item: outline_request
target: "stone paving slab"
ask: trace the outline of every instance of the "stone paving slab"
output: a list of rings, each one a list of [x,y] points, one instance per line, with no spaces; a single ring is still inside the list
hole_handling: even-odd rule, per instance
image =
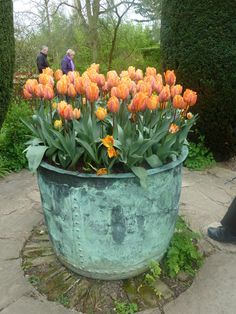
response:
[[[32,292],[32,286],[24,277],[23,272],[21,268],[21,259],[15,260],[10,260],[3,262],[2,260],[0,263],[0,311],[2,314],[1,310],[9,305],[24,295],[24,294]]]
[[[164,313],[167,314],[235,314],[236,312],[236,255],[218,253],[208,257],[191,287],[176,299],[164,307]]]
[[[79,314],[80,312],[69,310],[62,306],[53,302],[49,302],[42,298],[41,300],[39,299],[33,299],[33,298],[28,296],[28,297],[25,296],[13,303],[8,307],[1,311],[1,314],[71,314],[75,313]]]

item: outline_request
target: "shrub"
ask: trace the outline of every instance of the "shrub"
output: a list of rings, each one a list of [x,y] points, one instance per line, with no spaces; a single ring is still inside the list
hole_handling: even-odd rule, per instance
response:
[[[3,125],[2,129],[0,133],[0,157],[1,155],[0,163],[4,169],[14,171],[18,171],[25,167],[27,163],[26,159],[22,151],[26,148],[25,143],[26,139],[26,135],[30,134],[29,130],[24,125],[21,120],[21,118],[28,118],[31,113],[27,103],[22,101],[21,103],[17,104],[14,101],[11,105]]]
[[[190,142],[189,143],[189,153],[187,158],[184,164],[187,168],[194,170],[203,170],[212,166],[216,163],[215,162],[212,152],[205,146],[205,137],[201,135],[200,135],[198,139],[198,143]]]
[[[200,118],[198,121],[198,127],[201,133],[205,135],[207,145],[218,160],[224,160],[235,154],[236,150],[236,137],[234,133],[234,129],[236,125],[236,108],[235,104],[236,94],[236,50],[235,44],[236,22],[235,15],[236,5],[235,1],[209,1],[201,0],[197,1],[193,0],[186,1],[180,0],[164,0],[162,8],[161,49],[161,55],[164,69],[168,68],[176,70],[177,78],[184,86],[188,86],[198,92],[199,98],[199,106],[195,107],[195,112],[199,112]]]
[[[6,0],[4,1],[0,1],[0,52],[0,113],[0,130],[3,123],[8,107],[10,99],[12,86],[13,77],[14,59],[15,52],[14,45],[14,40],[13,17],[13,7],[12,0]]]

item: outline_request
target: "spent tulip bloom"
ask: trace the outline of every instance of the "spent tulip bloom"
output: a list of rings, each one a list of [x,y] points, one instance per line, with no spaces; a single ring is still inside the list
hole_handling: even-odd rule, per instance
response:
[[[95,113],[97,118],[99,119],[97,120],[104,120],[107,115],[107,111],[106,109],[102,107],[98,107]]]
[[[106,148],[113,147],[114,143],[114,139],[113,136],[107,135],[106,137],[101,140],[103,144]]]
[[[117,113],[119,110],[119,101],[117,97],[116,96],[112,96],[108,101],[107,106],[109,111],[113,113]]]
[[[173,123],[172,123],[169,128],[169,132],[173,134],[179,131],[179,126]]]
[[[118,155],[118,154],[117,150],[113,147],[108,147],[107,149],[108,157],[111,158],[119,156]]]
[[[108,174],[108,172],[107,168],[101,168],[97,170],[96,173],[97,176],[106,175]]]
[[[187,119],[189,119],[189,120],[193,118],[193,114],[190,112],[188,112],[187,115]]]

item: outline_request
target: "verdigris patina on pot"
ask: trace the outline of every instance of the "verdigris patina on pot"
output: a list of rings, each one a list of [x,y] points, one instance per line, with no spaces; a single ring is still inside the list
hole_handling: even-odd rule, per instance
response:
[[[177,160],[158,168],[148,170],[148,189],[143,189],[140,185],[139,180],[132,173],[98,176],[91,174],[78,173],[60,169],[43,162],[38,169],[38,181],[45,218],[52,244],[56,254],[62,263],[77,273],[93,278],[109,280],[128,278],[139,274],[146,270],[151,260],[160,260],[167,248],[174,231],[178,211],[182,177],[181,175],[182,163],[187,155],[187,148],[184,147],[181,154]]]

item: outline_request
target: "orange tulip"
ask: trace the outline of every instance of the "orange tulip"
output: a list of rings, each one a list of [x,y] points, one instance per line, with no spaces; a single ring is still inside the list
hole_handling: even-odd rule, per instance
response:
[[[77,79],[76,77],[75,84],[75,89],[77,93],[81,95],[85,94],[85,79],[82,77],[78,77]]]
[[[97,118],[100,120],[104,120],[107,115],[107,111],[106,109],[102,107],[98,107],[95,113]]]
[[[54,76],[55,80],[58,81],[62,78],[63,74],[62,70],[59,69],[55,71]]]
[[[67,93],[68,95],[69,96],[73,98],[77,97],[76,96],[76,92],[75,88],[73,84],[69,84]]]
[[[158,73],[156,76],[156,81],[159,82],[163,83],[163,79],[161,74]]]
[[[64,101],[62,101],[58,103],[57,110],[59,115],[63,117],[64,115],[64,111],[67,106],[67,103]]]
[[[146,70],[146,76],[152,75],[150,76],[156,76],[156,69],[153,67],[147,67]]]
[[[173,69],[171,72],[171,70],[167,70],[164,74],[165,78],[166,85],[167,84],[171,86],[174,85],[176,81],[176,77]]]
[[[108,88],[111,89],[113,87],[117,86],[119,83],[119,78],[117,72],[113,70],[114,71],[111,71],[107,72],[107,80]]]
[[[106,81],[105,80],[105,76],[102,74],[98,74],[97,77],[96,82],[99,87],[100,87],[104,86]]]
[[[50,75],[42,73],[39,75],[39,83],[45,85],[50,84],[52,87],[54,84],[54,83],[53,79]]]
[[[97,170],[96,174],[97,176],[106,175],[108,174],[108,172],[107,168],[101,168]]]
[[[117,97],[116,96],[112,96],[108,101],[107,106],[109,111],[113,113],[117,113],[119,110],[119,101]]]
[[[77,120],[80,119],[81,115],[81,110],[77,108],[76,107],[73,111],[73,118]]]
[[[146,108],[146,102],[148,97],[147,97],[146,93],[140,92],[139,92],[134,96],[130,109],[133,111],[131,112],[144,111]]]
[[[30,99],[34,96],[25,88],[23,90],[23,97],[26,99]]]
[[[165,102],[169,100],[171,98],[170,89],[168,85],[164,86],[159,95],[159,98],[160,102]]]
[[[92,83],[91,84],[87,86],[85,92],[86,92],[86,96],[89,101],[93,103],[95,101],[99,98],[99,89],[97,85],[98,84]]]
[[[118,88],[116,87],[112,87],[111,90],[111,94],[110,92],[111,96],[115,96],[118,97]]]
[[[107,148],[108,157],[111,158],[119,156],[118,155],[118,154],[117,150],[113,147],[108,147],[110,148]]]
[[[106,83],[102,86],[102,90],[104,94],[107,94],[109,90],[109,87],[107,82],[104,82]]]
[[[54,92],[53,88],[49,85],[45,85],[44,88],[44,97],[42,98],[49,100],[53,99],[54,97]]]
[[[106,148],[113,147],[114,143],[114,139],[113,136],[107,135],[106,137],[101,140],[103,144]]]
[[[63,115],[64,119],[68,120],[72,120],[74,116],[73,113],[73,109],[71,105],[67,105],[64,110],[63,113]]]
[[[101,65],[94,63],[92,64],[91,64],[89,69],[92,69],[96,71],[97,72],[99,72],[99,66]]]
[[[137,69],[135,73],[135,81],[143,80],[143,71],[139,69]]]
[[[120,78],[127,78],[128,77],[129,79],[129,72],[127,71],[122,71],[120,74]]]
[[[48,67],[44,69],[43,68],[42,73],[50,76],[53,77],[53,70],[50,68]]]
[[[65,95],[67,94],[67,81],[63,79],[62,79],[58,81],[56,85],[57,90],[58,94]]]
[[[169,132],[173,134],[179,131],[179,126],[173,123],[170,125]]]
[[[147,98],[146,103],[148,109],[153,110],[157,109],[159,101],[159,97],[156,95],[152,95],[151,97]]]
[[[184,101],[188,104],[186,105],[192,106],[196,104],[197,98],[197,93],[189,89],[186,89],[186,90],[183,95]]]
[[[131,79],[132,80],[136,79],[135,78],[136,72],[135,67],[131,66],[128,67],[128,72],[129,76]]]
[[[176,84],[178,85],[171,86],[171,96],[173,97],[177,95],[180,95],[182,93],[183,89],[183,88],[180,84]]]
[[[129,95],[129,89],[127,85],[123,83],[122,83],[118,85],[117,90],[117,97],[123,100],[125,100]]]
[[[87,71],[88,76],[91,82],[96,83],[97,83],[99,75],[96,71],[95,69],[91,69]]]
[[[156,81],[153,87],[153,91],[157,92],[158,94],[162,91],[163,87],[163,83],[160,81]]]
[[[76,71],[70,71],[67,73],[68,83],[70,83],[74,84],[76,75],[75,72]]]
[[[181,95],[175,95],[173,99],[173,107],[179,109],[185,109],[187,107],[187,103],[186,103]]]
[[[146,93],[149,96],[151,96],[152,92],[152,87],[150,83],[149,82],[139,81],[137,85],[137,90],[140,92]]]
[[[34,94],[35,86],[39,85],[38,84],[38,81],[35,79],[28,79],[26,82],[25,86],[23,87],[29,92],[27,93]]]
[[[39,84],[35,86],[35,88],[34,92],[37,97],[42,98],[44,97],[44,85],[40,84]]]

